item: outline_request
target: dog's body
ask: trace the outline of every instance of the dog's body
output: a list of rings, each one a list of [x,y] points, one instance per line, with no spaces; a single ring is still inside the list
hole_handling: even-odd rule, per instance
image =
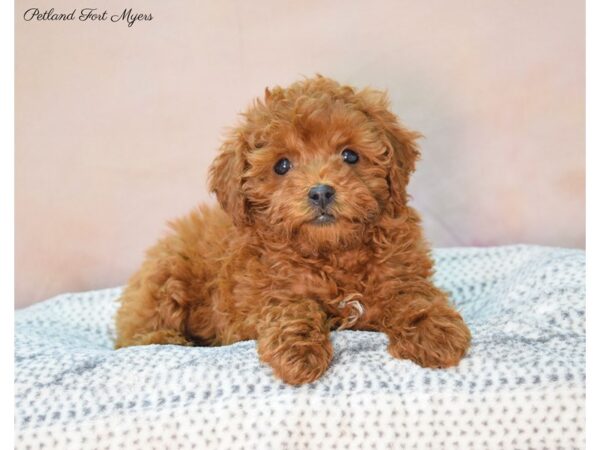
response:
[[[329,330],[345,328],[386,332],[390,340],[389,351],[394,357],[410,359],[426,367],[445,367],[457,364],[469,346],[470,334],[460,315],[448,304],[447,296],[431,283],[433,267],[416,212],[407,205],[406,184],[419,154],[414,141],[418,135],[403,128],[388,110],[385,95],[368,89],[359,92],[320,76],[266,93],[264,102],[258,101],[245,115],[245,122],[231,134],[211,168],[211,186],[222,207],[201,208],[172,224],[172,232],[149,251],[141,270],[132,277],[121,299],[122,304],[117,316],[117,347],[151,344],[223,345],[246,339],[257,339],[260,358],[272,366],[277,376],[291,384],[312,382],[324,373],[332,358]]]

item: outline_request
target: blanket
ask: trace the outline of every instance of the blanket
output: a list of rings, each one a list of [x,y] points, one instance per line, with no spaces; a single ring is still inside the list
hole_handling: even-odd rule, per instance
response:
[[[491,248],[435,249],[436,284],[448,291],[473,332],[472,348],[457,368],[428,370],[406,360],[393,359],[386,351],[387,341],[385,334],[344,330],[332,333],[334,360],[325,375],[313,384],[293,388],[273,378],[270,368],[258,361],[255,340],[219,347],[144,346],[113,350],[114,320],[121,288],[62,295],[15,312],[15,436],[17,448],[95,449],[100,448],[152,449],[223,448],[297,448],[301,449],[394,448],[585,448],[585,255],[584,251],[523,245]]]

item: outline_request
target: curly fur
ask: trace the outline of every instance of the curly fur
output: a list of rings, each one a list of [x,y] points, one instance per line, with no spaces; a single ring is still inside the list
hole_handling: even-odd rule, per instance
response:
[[[275,375],[290,384],[310,383],[320,377],[330,364],[333,354],[329,336],[330,329],[345,328],[386,332],[389,337],[389,353],[396,358],[408,358],[425,367],[446,367],[458,364],[470,344],[470,332],[461,317],[448,302],[447,295],[431,283],[433,268],[428,246],[422,235],[419,216],[407,203],[406,187],[419,155],[416,141],[420,135],[405,128],[390,111],[386,94],[372,89],[358,90],[319,76],[267,91],[243,115],[242,123],[230,132],[210,170],[210,188],[216,195],[221,207],[199,207],[188,216],[171,223],[171,232],[150,249],[140,270],[131,279],[122,296],[117,318],[117,347],[149,344],[224,345],[242,340],[257,339],[260,359],[272,366]],[[331,209],[336,222],[322,226],[312,222],[316,213],[307,200],[308,189],[319,182],[336,187],[335,201]],[[361,159],[354,166],[344,163],[339,153],[346,147],[355,150]],[[282,156],[292,161],[292,169],[285,175],[277,175],[272,168]],[[358,315],[350,305],[360,306]]]

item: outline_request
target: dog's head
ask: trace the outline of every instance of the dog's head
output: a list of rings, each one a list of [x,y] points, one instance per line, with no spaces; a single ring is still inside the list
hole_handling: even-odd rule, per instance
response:
[[[237,226],[251,226],[264,237],[283,237],[309,244],[335,246],[361,239],[367,229],[386,217],[397,217],[407,206],[406,186],[419,154],[415,141],[420,135],[403,127],[389,108],[389,101],[383,92],[370,89],[357,90],[320,76],[293,84],[289,87],[266,90],[264,99],[256,101],[243,115],[243,124],[230,132],[210,170],[210,188],[216,195],[223,209],[229,213]]]

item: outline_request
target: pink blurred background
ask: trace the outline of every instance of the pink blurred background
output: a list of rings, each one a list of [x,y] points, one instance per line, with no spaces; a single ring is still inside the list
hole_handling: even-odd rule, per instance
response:
[[[122,285],[143,259],[143,251],[161,235],[167,220],[185,213],[199,201],[214,202],[206,188],[206,169],[215,155],[224,129],[235,122],[237,114],[268,86],[283,85],[318,72],[350,84],[389,89],[394,110],[408,126],[423,133],[421,162],[410,186],[414,205],[422,212],[428,237],[435,246],[470,246],[528,243],[569,247],[585,247],[584,175],[585,37],[584,2],[563,0],[409,1],[328,2],[228,1],[168,2],[156,0],[103,1],[88,5],[119,14],[125,7],[154,15],[153,20],[128,27],[125,23],[25,22],[22,13],[31,6],[69,12],[84,5],[74,1],[17,3],[16,8],[16,307],[22,307],[59,293]]]

